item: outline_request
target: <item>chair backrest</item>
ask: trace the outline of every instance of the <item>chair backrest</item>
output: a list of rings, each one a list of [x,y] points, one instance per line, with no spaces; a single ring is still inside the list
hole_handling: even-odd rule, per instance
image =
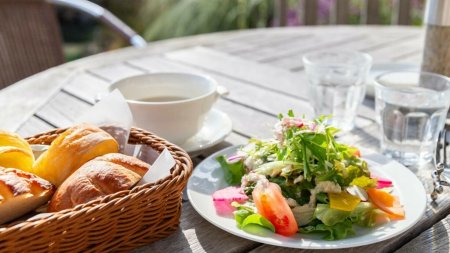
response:
[[[392,0],[392,9],[391,24],[398,25],[411,25],[412,21],[411,10],[412,9],[411,0]],[[362,5],[360,16],[360,24],[381,24],[380,4],[381,0],[359,0]],[[330,2],[332,3],[331,7],[329,21],[330,19],[330,24],[350,24],[350,4],[351,0],[335,0]],[[318,25],[318,20],[319,7],[320,1],[318,0],[298,0],[299,5],[300,4],[302,24],[307,25]],[[281,26],[287,25],[288,21],[288,9],[289,0],[275,0],[275,24]]]
[[[54,10],[45,0],[0,0],[0,89],[14,83],[19,80],[46,69],[60,64],[64,62],[61,35]]]

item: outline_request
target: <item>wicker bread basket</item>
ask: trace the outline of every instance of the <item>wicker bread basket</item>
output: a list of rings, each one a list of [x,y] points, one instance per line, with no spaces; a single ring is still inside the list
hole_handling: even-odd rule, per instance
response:
[[[0,252],[95,252],[126,251],[158,240],[166,237],[175,231],[178,227],[181,208],[181,198],[182,192],[192,171],[192,162],[187,153],[178,147],[144,130],[135,128],[131,130],[129,143],[149,145],[160,153],[166,147],[177,162],[171,170],[171,175],[156,182],[136,187],[128,191],[122,191],[68,210],[64,210],[36,220],[16,222],[0,228]],[[34,136],[27,139],[30,144],[49,144],[65,129],[59,129]]]

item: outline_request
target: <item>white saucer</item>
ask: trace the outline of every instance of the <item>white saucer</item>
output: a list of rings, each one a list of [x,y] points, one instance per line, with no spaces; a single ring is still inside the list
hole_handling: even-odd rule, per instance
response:
[[[205,149],[213,146],[221,142],[231,133],[232,129],[232,124],[231,120],[228,115],[217,109],[212,109],[206,116],[204,124],[200,131],[195,135],[179,146],[182,148],[192,156],[197,154],[201,151]]]
[[[370,71],[366,88],[366,95],[370,97],[374,97],[374,86],[375,78],[379,75],[383,73],[391,72],[396,71],[417,71],[421,70],[419,65],[407,64],[389,63],[385,63],[387,64],[377,64],[373,65]]]

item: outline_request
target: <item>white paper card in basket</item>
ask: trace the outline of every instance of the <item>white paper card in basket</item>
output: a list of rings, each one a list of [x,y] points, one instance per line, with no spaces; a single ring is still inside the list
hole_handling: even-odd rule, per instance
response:
[[[170,170],[176,163],[174,159],[168,150],[165,148],[158,157],[151,167],[143,177],[138,183],[138,185],[143,185],[143,184],[155,182],[170,175]]]
[[[168,150],[166,148],[158,157],[158,153],[149,146],[137,145],[128,144],[128,138],[133,121],[133,117],[131,111],[127,102],[119,90],[116,89],[112,92],[104,97],[87,112],[78,119],[78,122],[83,122],[93,124],[101,128],[109,133],[119,142],[120,152],[129,155],[134,156],[152,165],[151,167],[138,184],[141,185],[146,183],[155,182],[164,177],[170,175],[170,169],[175,165],[175,161]]]
[[[108,95],[104,97],[87,112],[79,117],[76,122],[83,123],[89,123],[98,126],[113,136],[119,142],[119,152],[124,153],[128,142],[129,133],[133,123],[133,116],[127,103],[121,92],[116,89]]]

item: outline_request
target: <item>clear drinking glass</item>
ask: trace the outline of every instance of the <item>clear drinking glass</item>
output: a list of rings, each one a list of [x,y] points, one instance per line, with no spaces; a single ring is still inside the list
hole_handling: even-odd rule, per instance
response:
[[[372,60],[371,56],[367,54],[354,51],[323,51],[306,54],[303,58],[306,72],[309,83],[308,87],[308,91],[310,98],[310,102],[314,108],[315,116],[322,115],[332,115],[330,123],[344,131],[349,131],[354,127],[354,123],[358,107],[364,98],[366,80],[371,66]]]
[[[377,76],[375,83],[376,106],[377,120],[380,126],[381,134],[381,149],[384,154],[406,165],[417,165],[431,161],[434,156],[436,144],[439,132],[443,129],[450,102],[450,79],[442,75],[425,72],[392,72]]]

